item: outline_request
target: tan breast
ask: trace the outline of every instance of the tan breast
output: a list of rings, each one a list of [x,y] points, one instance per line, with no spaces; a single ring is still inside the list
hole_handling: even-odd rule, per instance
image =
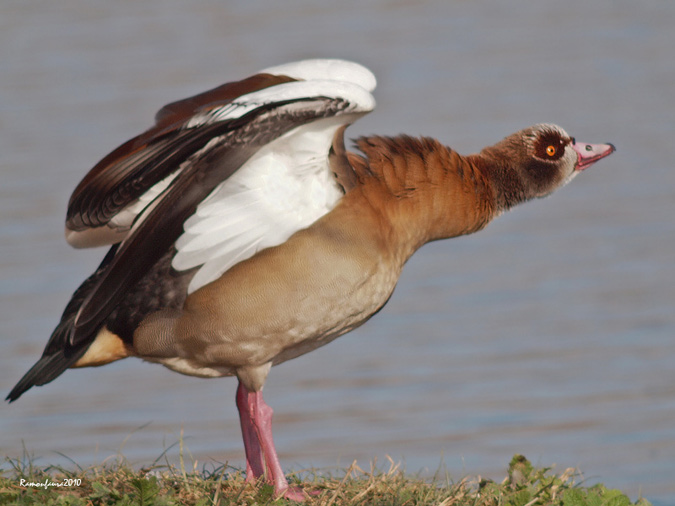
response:
[[[356,198],[345,198],[336,209],[310,227],[297,233],[282,245],[265,250],[232,268],[217,280],[196,291],[188,297],[182,312],[157,314],[142,324],[134,335],[134,346],[142,356],[163,355],[161,362],[170,367],[178,356],[196,369],[205,368],[225,374],[234,374],[238,368],[264,364],[270,362],[276,364],[308,352],[327,343],[364,322],[387,301],[399,277],[402,264],[394,260],[386,247],[378,217]]]

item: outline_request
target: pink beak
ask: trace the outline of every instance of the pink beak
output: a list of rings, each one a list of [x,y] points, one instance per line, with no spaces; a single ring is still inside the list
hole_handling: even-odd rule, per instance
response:
[[[577,164],[575,170],[581,171],[587,168],[599,160],[613,153],[616,149],[611,143],[603,144],[588,144],[573,142],[571,147],[576,151],[578,158]]]

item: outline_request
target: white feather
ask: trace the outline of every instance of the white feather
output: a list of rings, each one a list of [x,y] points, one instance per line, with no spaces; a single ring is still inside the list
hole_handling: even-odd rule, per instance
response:
[[[336,60],[308,60],[271,68],[261,71],[306,80],[281,84],[239,97],[232,103],[192,118],[186,127],[194,127],[215,121],[239,117],[264,104],[313,97],[340,98],[350,104],[340,116],[321,120],[296,128],[262,148],[228,179],[216,187],[184,224],[184,232],[176,243],[177,252],[171,264],[180,271],[199,267],[188,288],[189,293],[216,279],[235,264],[249,258],[262,249],[283,243],[294,233],[310,225],[333,208],[343,194],[328,165],[328,154],[337,128],[374,109],[375,103],[370,91],[375,87],[375,78],[367,69],[355,63]]]
[[[372,92],[376,86],[376,79],[372,72],[361,65],[354,62],[336,59],[309,59],[301,61],[284,64],[267,68],[259,72],[277,75],[285,75],[294,78],[308,81],[313,80],[327,80],[353,83],[368,91]]]
[[[264,248],[281,244],[297,231],[308,226],[333,208],[343,194],[328,166],[328,153],[336,130],[347,120],[343,116],[321,120],[295,129],[264,147],[227,180],[220,184],[198,208],[195,214],[186,221],[183,234],[177,242],[177,253],[171,265],[179,271],[201,266],[188,288],[189,293],[216,279],[232,266]]]

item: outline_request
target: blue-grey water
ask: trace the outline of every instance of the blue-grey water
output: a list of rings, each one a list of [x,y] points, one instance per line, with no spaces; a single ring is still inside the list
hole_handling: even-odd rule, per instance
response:
[[[377,110],[348,130],[348,135],[409,133],[435,136],[463,153],[473,152],[518,129],[539,122],[557,122],[582,142],[613,142],[619,151],[585,172],[552,197],[513,210],[476,235],[427,245],[411,260],[389,305],[365,326],[322,349],[273,369],[264,394],[275,410],[275,439],[286,470],[349,465],[355,458],[364,468],[388,455],[411,471],[433,473],[442,461],[455,478],[478,473],[501,480],[511,455],[521,452],[538,464],[581,468],[587,480],[621,488],[633,498],[642,495],[661,505],[675,504],[675,4],[661,0],[545,0],[496,3],[455,1],[276,2],[147,0],[120,2],[4,0],[0,8],[0,384],[3,396],[38,357],[73,290],[97,264],[104,251],[74,251],[61,237],[67,199],[79,179],[107,152],[150,125],[155,111],[166,103],[249,74],[267,66],[306,57],[339,57],[358,60],[378,75]],[[99,369],[69,371],[49,386],[31,390],[15,404],[0,406],[0,449],[3,455],[20,456],[23,445],[43,463],[67,463],[61,453],[84,466],[104,461],[120,452],[135,464],[149,464],[184,433],[186,446],[199,464],[215,461],[244,464],[234,399],[235,381],[187,378],[131,358]]]

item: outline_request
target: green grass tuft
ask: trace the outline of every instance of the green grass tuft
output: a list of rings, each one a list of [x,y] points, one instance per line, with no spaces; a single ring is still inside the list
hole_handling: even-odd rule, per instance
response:
[[[187,472],[183,464],[177,468],[168,463],[160,465],[156,462],[148,468],[134,470],[123,458],[114,463],[84,469],[75,464],[76,471],[56,466],[37,467],[31,458],[25,456],[19,459],[7,458],[0,470],[0,505],[81,506],[215,506],[240,505],[244,506],[297,504],[281,499],[275,499],[272,487],[266,484],[247,484],[242,472],[226,465],[200,470],[194,465],[192,471]],[[610,490],[601,485],[585,487],[578,483],[579,473],[573,469],[567,469],[561,474],[552,473],[550,468],[535,468],[524,456],[516,455],[510,462],[505,479],[500,483],[479,478],[464,478],[456,483],[447,476],[427,480],[407,475],[392,461],[388,470],[365,471],[354,463],[339,476],[316,472],[290,476],[290,483],[318,493],[307,498],[306,504],[313,506],[367,505],[372,506],[549,506],[648,506],[649,502],[642,498],[635,503],[618,490]]]

